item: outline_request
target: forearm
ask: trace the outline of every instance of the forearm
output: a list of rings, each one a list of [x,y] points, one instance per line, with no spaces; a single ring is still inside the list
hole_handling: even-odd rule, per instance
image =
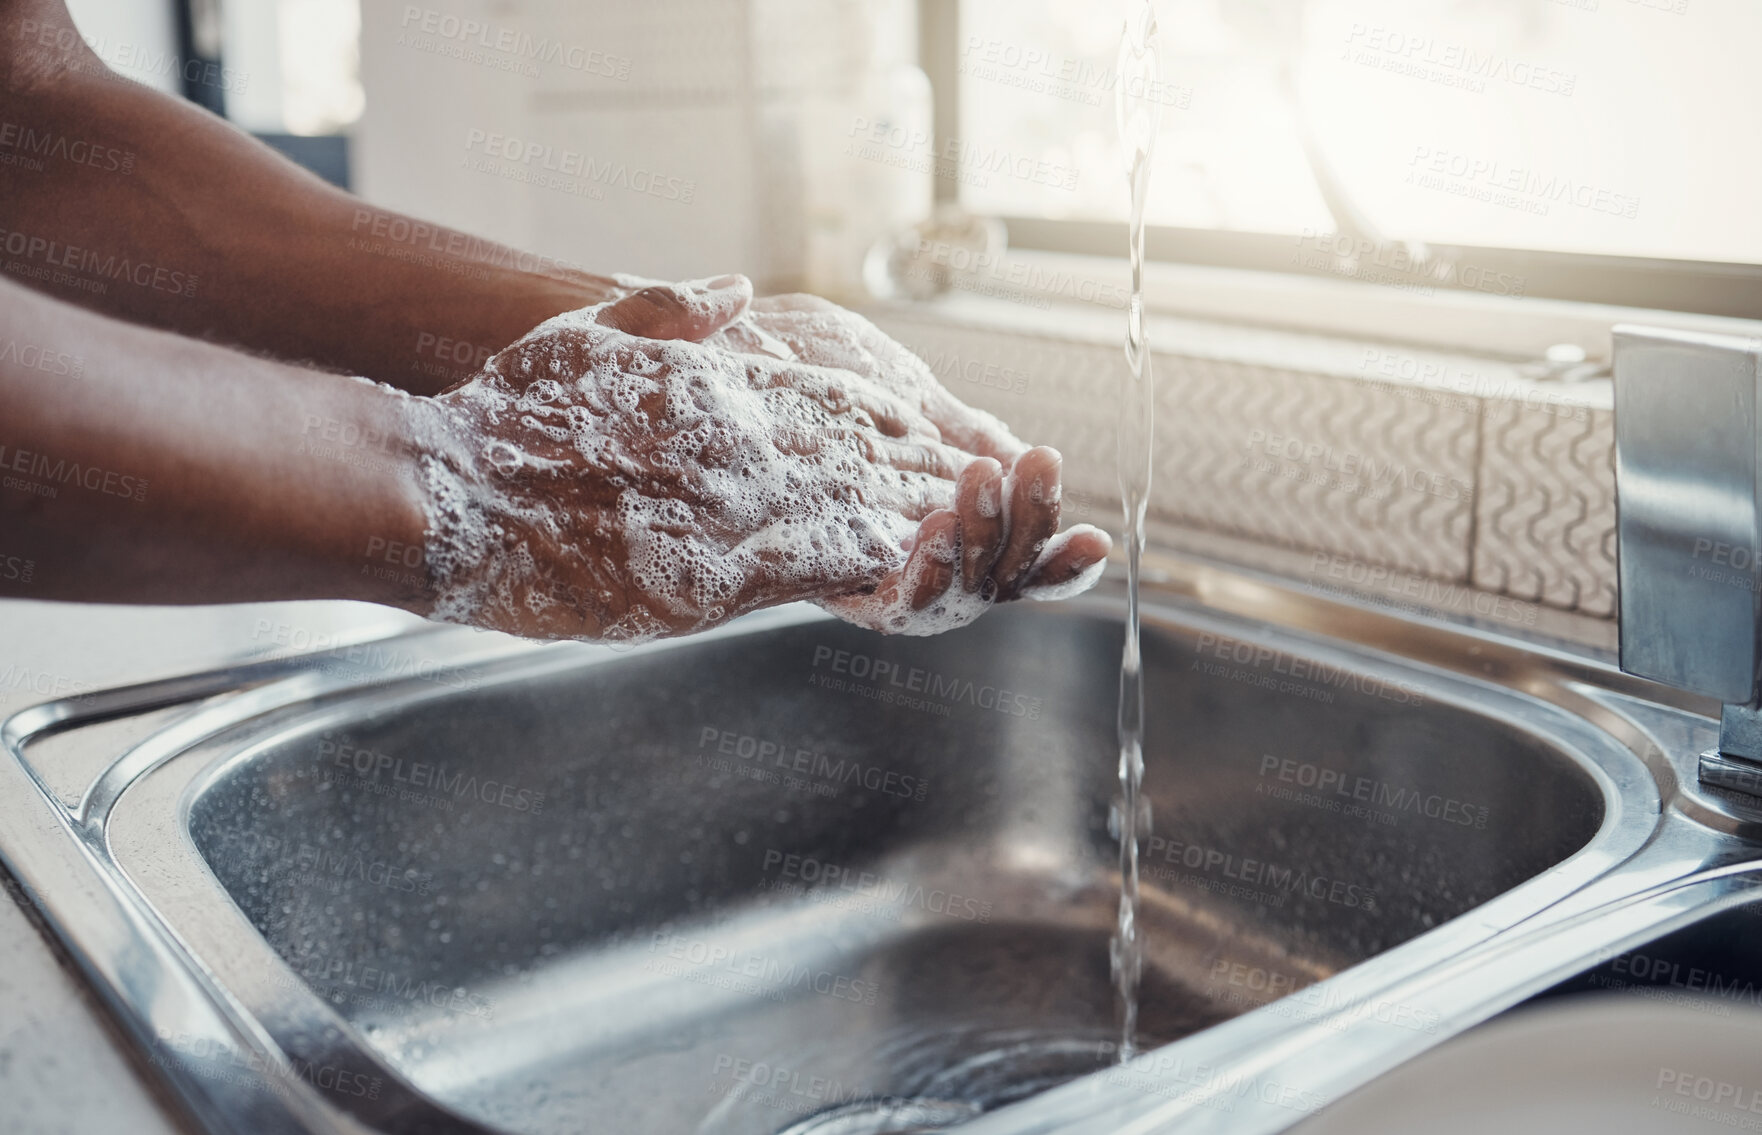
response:
[[[426,611],[429,589],[420,554],[426,521],[415,466],[432,403],[346,377],[315,373],[105,318],[0,282],[0,544],[0,563],[31,564],[26,581],[17,570],[0,571],[0,594],[52,599],[173,604],[309,598],[358,598]]]
[[[368,206],[318,180],[213,115],[115,76],[72,33],[59,0],[25,0],[8,5],[0,87],[0,154],[20,159],[0,165],[0,266],[15,279],[53,295],[115,316],[394,384],[416,392],[434,392],[473,372],[485,359],[549,316],[604,299],[610,281],[505,246]]]

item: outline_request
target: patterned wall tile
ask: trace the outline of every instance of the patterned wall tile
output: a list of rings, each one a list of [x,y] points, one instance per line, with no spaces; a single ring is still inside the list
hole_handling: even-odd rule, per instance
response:
[[[1468,579],[1477,419],[1473,403],[1460,398],[1407,398],[1387,384],[1208,357],[1160,353],[1153,358],[1158,391],[1157,462],[1150,511],[1158,519],[1287,547],[1331,553],[1461,582]],[[1125,364],[1119,348],[1063,338],[951,324],[945,319],[889,312],[878,316],[886,329],[917,352],[956,394],[1004,419],[1025,439],[1058,447],[1064,455],[1071,517],[1118,528],[1114,398]]]
[[[1617,611],[1615,525],[1614,420],[1612,410],[1579,406],[1530,406],[1507,400],[1483,403],[1485,443],[1481,460],[1472,581],[1476,587],[1611,619]]]
[[[1467,580],[1477,422],[1472,405],[1459,400],[1398,398],[1386,384],[1219,360],[1166,355],[1159,359],[1158,514],[1179,523],[1295,548],[1325,551],[1428,576]]]

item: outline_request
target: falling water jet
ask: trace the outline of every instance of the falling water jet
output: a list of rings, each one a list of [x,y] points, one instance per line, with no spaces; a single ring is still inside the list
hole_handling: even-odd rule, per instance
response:
[[[1130,0],[1116,74],[1116,115],[1122,155],[1130,191],[1129,250],[1131,273],[1125,352],[1127,367],[1118,396],[1117,469],[1125,516],[1128,603],[1120,686],[1118,720],[1120,793],[1110,814],[1110,825],[1119,842],[1121,892],[1117,927],[1109,948],[1120,1028],[1120,1060],[1129,1060],[1134,1053],[1143,952],[1137,919],[1139,892],[1138,840],[1150,832],[1149,800],[1141,796],[1143,769],[1143,697],[1140,643],[1139,580],[1147,499],[1151,480],[1154,398],[1143,305],[1144,213],[1152,155],[1162,107],[1152,96],[1159,89],[1156,26],[1152,0]]]

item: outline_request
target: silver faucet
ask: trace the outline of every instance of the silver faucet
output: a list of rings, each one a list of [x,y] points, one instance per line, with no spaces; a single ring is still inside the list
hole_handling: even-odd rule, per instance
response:
[[[1700,756],[1701,782],[1762,797],[1762,563],[1762,339],[1624,325],[1614,328],[1614,371],[1621,669],[1631,673],[1722,701],[1720,745]]]

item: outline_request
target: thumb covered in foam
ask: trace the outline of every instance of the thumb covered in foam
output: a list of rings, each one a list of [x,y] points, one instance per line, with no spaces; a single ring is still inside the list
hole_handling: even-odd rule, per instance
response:
[[[597,316],[598,323],[644,338],[700,341],[742,316],[752,300],[753,288],[749,278],[739,274],[728,274],[716,278],[646,287],[619,300],[600,311]]]

